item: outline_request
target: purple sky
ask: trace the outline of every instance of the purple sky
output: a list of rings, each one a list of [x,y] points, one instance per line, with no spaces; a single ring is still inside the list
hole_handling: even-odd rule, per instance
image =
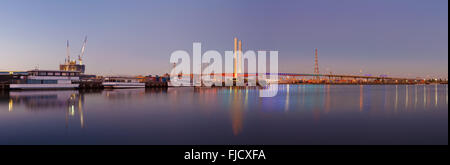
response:
[[[120,1],[108,0],[85,1],[31,0],[3,0],[0,6],[0,70],[28,70],[38,66],[42,69],[57,69],[59,63],[63,63],[65,56],[65,40],[71,40],[71,54],[77,54],[80,50],[84,35],[88,35],[88,42],[84,61],[87,66],[87,73],[107,75],[161,74],[170,71],[169,57],[173,51],[182,49],[191,52],[193,41],[202,42],[203,52],[212,49],[222,51],[233,49],[233,36],[243,40],[244,50],[279,50],[279,72],[312,73],[314,68],[313,48],[319,48],[319,64],[321,73],[359,74],[360,70],[365,74],[388,74],[392,76],[413,77],[448,77],[448,0],[291,0],[276,1],[262,0],[172,0],[150,1],[124,0]]]

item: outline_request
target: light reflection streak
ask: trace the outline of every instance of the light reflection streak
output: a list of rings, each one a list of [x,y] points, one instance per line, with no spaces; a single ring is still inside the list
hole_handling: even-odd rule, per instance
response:
[[[315,122],[316,120],[316,122],[320,120],[320,117],[321,107],[319,107],[320,103],[321,103],[320,94],[321,90],[320,92],[319,87],[315,86],[313,87],[314,91],[314,104],[313,117]]]
[[[82,99],[82,95],[80,95],[78,101],[78,109],[80,116],[80,120],[81,128],[84,128],[84,115],[83,108]]]
[[[405,88],[406,88],[405,104],[405,108],[407,111],[408,105],[409,93],[408,95],[409,84],[408,86],[407,84]]]
[[[361,113],[363,109],[363,103],[364,105],[363,98],[364,100],[363,95],[363,85],[360,85],[360,90],[359,105],[359,109]]]
[[[437,83],[435,86],[435,107],[439,106],[438,105],[438,96]]]
[[[424,85],[424,89],[423,87],[424,91],[423,90],[424,96],[423,98],[424,100],[424,105],[423,105],[425,109],[427,101],[426,98],[426,85]]]
[[[330,106],[331,99],[330,96],[330,85],[327,85],[326,94],[325,108],[325,112],[326,114],[329,113],[330,109],[331,104]]]
[[[8,107],[8,111],[11,112],[13,111],[13,99],[10,98],[9,100]]]
[[[65,128],[68,128],[69,124],[68,122],[69,118],[69,115],[66,111],[65,116]]]
[[[71,116],[74,116],[75,112],[74,111],[74,106],[72,104],[70,111]]]
[[[387,86],[384,86],[384,109],[388,109],[388,107],[390,103],[391,98],[390,100],[388,96]]]
[[[302,104],[304,108],[305,105],[305,97],[306,89],[305,85],[302,85],[303,90],[302,91],[302,98],[301,96],[302,100]]]
[[[235,87],[233,91],[230,86],[230,97],[233,99],[230,99],[231,103],[231,109],[230,114],[231,112],[232,127],[233,135],[237,136],[238,134],[242,132],[243,128],[244,110],[242,106],[242,100],[241,95],[238,94],[238,90]]]
[[[415,85],[415,97],[414,108],[415,110],[417,105],[418,99],[417,94],[418,96],[417,91],[417,85]]]
[[[248,94],[249,90],[247,86],[245,89],[245,100],[244,105],[246,110],[248,107]]]
[[[289,109],[289,83],[286,87],[287,89],[286,90],[286,94],[285,107],[285,111],[288,111]]]
[[[395,88],[395,98],[394,107],[394,111],[397,112],[398,102],[398,85],[396,85]]]

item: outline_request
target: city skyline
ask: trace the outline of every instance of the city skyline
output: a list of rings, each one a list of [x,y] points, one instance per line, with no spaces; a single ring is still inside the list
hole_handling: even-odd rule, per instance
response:
[[[129,3],[122,1],[79,1],[75,2],[43,1],[5,1],[0,8],[0,18],[5,24],[0,29],[0,54],[4,60],[0,60],[0,70],[26,70],[33,69],[37,66],[42,69],[58,69],[58,65],[64,63],[66,39],[71,41],[71,55],[78,54],[84,35],[89,36],[84,59],[87,73],[103,75],[121,74],[135,75],[162,74],[170,72],[171,65],[169,61],[170,54],[176,50],[185,50],[192,53],[192,42],[202,42],[203,52],[207,50],[218,50],[222,53],[227,50],[233,50],[233,38],[237,37],[243,41],[243,50],[279,50],[279,72],[314,73],[314,48],[319,48],[319,65],[321,73],[356,74],[385,74],[396,77],[433,77],[448,78],[448,1],[438,1],[431,3],[422,0],[408,1],[387,1],[365,2],[352,0],[338,1],[285,1],[281,2],[261,1],[217,1],[213,2],[201,1],[136,1]]]

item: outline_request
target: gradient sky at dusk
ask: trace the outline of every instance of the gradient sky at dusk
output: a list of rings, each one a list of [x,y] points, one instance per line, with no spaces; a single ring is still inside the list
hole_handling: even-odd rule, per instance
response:
[[[270,0],[163,0],[157,1],[117,0],[73,0],[69,1],[51,0],[2,0],[0,4],[0,70],[28,70],[38,66],[42,69],[58,69],[58,64],[63,62],[65,57],[65,41],[70,39],[72,55],[77,54],[80,50],[84,35],[88,36],[85,60],[88,73],[107,75],[127,74],[131,75],[144,74],[160,74],[170,71],[169,57],[173,51],[182,49],[191,52],[193,41],[202,42],[203,52],[212,49],[222,51],[233,49],[233,36],[243,40],[244,50],[279,50],[279,72],[312,73],[314,66],[313,49],[318,47],[320,69],[322,73],[359,74],[360,70],[365,74],[387,74],[394,76],[422,77],[431,76],[448,77],[448,0],[284,0],[280,1]]]

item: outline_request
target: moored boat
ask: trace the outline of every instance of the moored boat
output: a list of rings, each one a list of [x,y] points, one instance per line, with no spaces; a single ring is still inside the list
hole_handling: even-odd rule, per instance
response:
[[[76,71],[70,71],[48,70],[39,70],[35,69],[27,72],[29,74],[21,76],[19,79],[13,81],[10,85],[10,89],[74,89],[79,87],[79,80],[80,72]]]
[[[145,88],[145,83],[140,80],[142,79],[131,77],[108,77],[106,78],[105,78],[103,83],[104,88]]]

